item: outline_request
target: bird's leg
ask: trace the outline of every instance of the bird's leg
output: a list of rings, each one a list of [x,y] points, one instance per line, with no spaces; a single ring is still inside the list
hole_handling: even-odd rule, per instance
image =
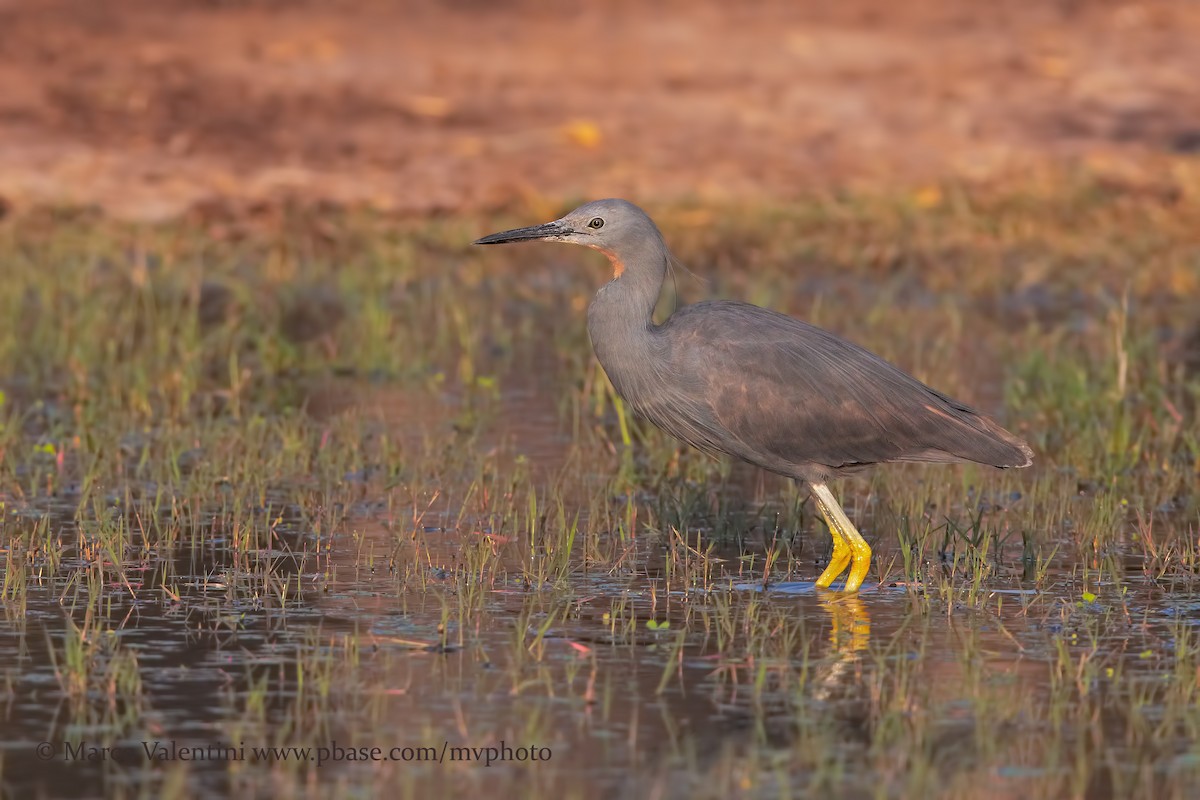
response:
[[[833,536],[834,550],[829,565],[816,582],[817,586],[825,588],[850,565],[850,571],[843,590],[847,592],[857,592],[870,568],[871,549],[844,512],[826,485],[822,483],[813,483],[809,487]]]
[[[830,518],[823,505],[818,499],[818,504],[826,521],[833,540],[833,550],[828,565],[816,582],[817,587],[828,588],[835,579],[846,569],[850,562],[852,553],[850,546]]]

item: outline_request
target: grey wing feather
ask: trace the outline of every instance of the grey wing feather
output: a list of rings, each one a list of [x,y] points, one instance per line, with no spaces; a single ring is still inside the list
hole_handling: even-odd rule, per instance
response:
[[[725,439],[719,448],[779,472],[790,466],[820,465],[836,471],[889,461],[972,461],[1000,467],[1026,466],[1032,458],[1028,446],[987,417],[931,388],[876,355],[815,326],[752,305],[730,302],[715,302],[683,307],[662,328],[680,373],[691,376],[706,399],[707,410]]]

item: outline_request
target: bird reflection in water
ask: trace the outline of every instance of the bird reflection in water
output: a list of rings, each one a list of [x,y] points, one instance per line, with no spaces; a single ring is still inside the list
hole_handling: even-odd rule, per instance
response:
[[[816,715],[834,718],[856,730],[861,722],[864,702],[863,657],[870,645],[871,622],[866,601],[854,594],[817,590],[815,601],[807,600],[801,615],[808,622],[814,621],[813,609],[820,609],[818,627],[781,660],[761,651],[747,660],[738,659],[720,663],[710,677],[716,684],[713,700],[722,715],[757,729],[769,740],[782,747],[792,738],[798,716]]]
[[[818,591],[818,604],[830,616],[829,644],[828,659],[814,670],[812,685],[812,696],[815,700],[829,702],[852,700],[860,685],[859,674],[862,655],[869,645],[871,625],[866,605],[858,595],[824,591]]]
[[[859,596],[841,593],[823,591],[818,593],[818,604],[830,615],[831,623],[829,639],[831,653],[841,655],[851,655],[867,648],[870,638],[870,618],[865,604]]]

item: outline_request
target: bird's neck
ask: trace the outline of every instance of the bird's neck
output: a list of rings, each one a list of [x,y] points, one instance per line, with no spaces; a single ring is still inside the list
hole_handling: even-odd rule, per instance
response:
[[[653,313],[661,291],[667,267],[665,248],[661,253],[649,254],[643,259],[628,259],[624,271],[597,292],[588,310],[588,330],[597,358],[620,393],[630,399],[630,394],[637,391],[631,383],[632,375],[639,374],[653,354],[654,332]]]

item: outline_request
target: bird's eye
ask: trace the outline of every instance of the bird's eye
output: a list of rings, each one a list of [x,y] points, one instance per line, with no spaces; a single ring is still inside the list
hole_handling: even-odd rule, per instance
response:
[[[605,224],[602,218],[597,217],[592,219],[588,224],[588,227],[595,229],[600,229]]]

